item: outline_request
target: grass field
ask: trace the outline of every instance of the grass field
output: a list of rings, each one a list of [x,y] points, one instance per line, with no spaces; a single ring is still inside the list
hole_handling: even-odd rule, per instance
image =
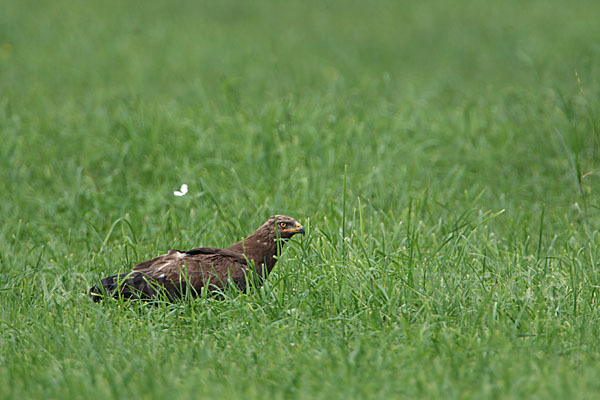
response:
[[[600,16],[598,1],[533,1],[329,2],[150,1],[140,2],[7,1],[0,15],[0,399],[49,398],[258,398],[545,398],[594,399],[600,392]],[[229,294],[222,302],[207,297],[170,304],[91,303],[85,291],[99,279],[173,248],[227,246],[255,230],[271,213],[295,216],[307,227],[307,234],[290,242],[267,283],[245,295]],[[184,182],[191,190],[182,198],[171,194]]]

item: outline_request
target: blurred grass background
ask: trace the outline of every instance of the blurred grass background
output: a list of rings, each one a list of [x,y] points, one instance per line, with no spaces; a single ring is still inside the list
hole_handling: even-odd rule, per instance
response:
[[[551,397],[593,398],[598,389],[598,225],[600,4],[594,1],[418,2],[196,2],[59,2],[8,1],[0,15],[0,282],[0,397],[165,397],[385,397]],[[290,245],[265,288],[220,302],[209,299],[167,306],[90,304],[84,292],[97,279],[172,248],[227,245],[250,233],[274,212],[292,215],[310,227],[310,234]],[[191,192],[180,199],[171,195],[184,182]]]

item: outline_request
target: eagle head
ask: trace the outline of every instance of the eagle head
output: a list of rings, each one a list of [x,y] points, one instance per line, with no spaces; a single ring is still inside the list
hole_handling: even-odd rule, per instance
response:
[[[263,226],[271,232],[273,236],[277,238],[288,239],[297,234],[304,234],[305,230],[303,226],[295,219],[291,217],[283,215],[274,215],[267,220]]]

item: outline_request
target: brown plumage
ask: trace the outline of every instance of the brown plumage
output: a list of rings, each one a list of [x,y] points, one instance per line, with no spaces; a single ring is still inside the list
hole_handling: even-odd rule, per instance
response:
[[[254,268],[257,277],[264,280],[277,262],[277,247],[281,248],[287,239],[298,233],[304,234],[304,229],[300,223],[293,218],[281,215],[276,215],[271,217],[251,235],[226,249],[214,248],[198,248],[186,251],[172,250],[165,254],[136,265],[131,272],[102,279],[100,285],[90,288],[89,295],[95,302],[106,296],[129,298],[152,298],[164,294],[170,301],[189,291],[194,296],[198,295],[204,286],[209,293],[225,289],[230,279],[242,292],[246,290],[247,282],[252,279],[248,274],[248,268]]]

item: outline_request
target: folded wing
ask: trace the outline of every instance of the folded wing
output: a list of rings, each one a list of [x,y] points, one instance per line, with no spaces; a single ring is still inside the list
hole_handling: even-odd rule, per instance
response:
[[[209,248],[199,248],[186,251],[172,250],[164,254],[136,265],[130,273],[117,275],[102,279],[99,286],[93,287],[90,291],[90,296],[95,300],[99,300],[103,295],[128,298],[144,298],[155,297],[162,293],[172,300],[189,291],[194,295],[199,294],[204,287],[211,292],[222,290],[227,287],[228,281],[233,282],[241,291],[246,289],[247,260],[243,255],[225,249]]]

